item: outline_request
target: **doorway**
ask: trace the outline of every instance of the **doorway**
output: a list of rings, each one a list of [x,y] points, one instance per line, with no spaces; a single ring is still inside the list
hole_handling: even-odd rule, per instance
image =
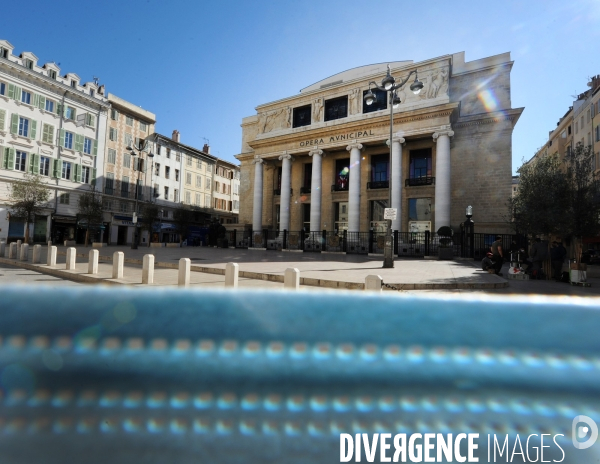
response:
[[[127,231],[128,227],[126,226],[118,226],[117,246],[118,245],[126,245],[127,243]]]

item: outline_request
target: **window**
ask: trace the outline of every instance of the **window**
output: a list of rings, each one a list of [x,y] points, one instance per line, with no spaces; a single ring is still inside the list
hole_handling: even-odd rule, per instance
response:
[[[108,151],[107,162],[110,164],[115,164],[116,162],[116,150],[112,149],[109,148]]]
[[[207,165],[207,173],[212,173],[212,165],[208,164]]]
[[[103,203],[103,209],[107,211],[111,211],[112,209],[112,202],[111,200],[107,200],[105,199]]]
[[[75,80],[71,80],[71,84],[70,84],[72,88],[76,88],[77,86],[77,81]]]
[[[304,176],[303,185],[304,189],[309,189],[311,188],[312,176],[312,163],[307,163],[305,164],[304,165]],[[234,193],[236,193],[235,190],[235,183],[234,186]],[[307,191],[310,192],[310,190]]]
[[[86,154],[92,154],[92,152],[93,140],[87,137],[85,137],[84,142],[84,147],[83,152]]]
[[[93,114],[87,113],[86,116],[86,126],[90,127],[94,127],[95,125],[95,117]]]
[[[105,193],[111,195],[113,194],[114,190],[114,173],[108,172],[110,173],[106,173],[105,186]]]
[[[123,166],[126,168],[131,168],[131,155],[127,153],[126,153],[124,154],[123,155]]]
[[[70,195],[67,193],[61,193],[59,197],[59,203],[68,205],[70,202]]]
[[[24,90],[23,90],[21,94],[21,102],[27,104],[31,104],[31,100],[32,96],[31,93]]]
[[[409,216],[409,221],[431,221],[431,198],[411,198],[408,202],[409,210],[408,212]]]
[[[294,108],[294,114],[292,118],[292,127],[296,127],[309,126],[310,124],[310,112],[312,107],[310,104],[305,106],[301,106],[297,108]]]
[[[568,126],[568,135],[571,135],[572,131],[571,126]]]
[[[196,175],[196,186],[197,188],[201,188],[202,186],[202,179],[200,175]]]
[[[54,139],[55,129],[53,125],[48,124],[44,123],[43,128],[42,141],[49,144],[54,144]]]
[[[198,157],[197,162],[197,169],[202,169],[202,162]]]
[[[71,149],[73,149],[73,144],[74,134],[70,132],[66,131],[64,133],[64,148]]]
[[[48,72],[48,76],[52,79],[56,80],[57,76],[57,72],[54,70],[49,70]]]
[[[215,191],[218,192],[219,192],[220,186],[220,182],[217,181],[214,183],[215,187]]]
[[[4,82],[0,82],[0,95],[6,95],[6,84]]]
[[[65,118],[72,120],[75,120],[76,112],[76,111],[74,108],[67,106],[65,108]]]
[[[124,213],[128,211],[128,203],[126,202],[121,201],[120,204],[120,212],[124,212]]]
[[[432,163],[431,148],[426,149],[416,150],[410,150],[409,179],[420,179],[424,182],[431,183],[425,179],[432,177]]]
[[[210,195],[206,195],[205,200],[205,207],[210,207],[211,203],[211,197]]]
[[[211,179],[206,179],[205,189],[208,190],[212,189],[211,188]]]
[[[49,176],[50,166],[50,158],[45,156],[41,156],[40,159],[39,170],[39,174],[45,176]]]
[[[372,89],[373,94],[375,95],[376,99],[371,105],[363,104],[363,113],[368,113],[385,109],[387,108],[387,92],[377,89]],[[364,97],[368,91],[366,89],[363,93],[363,100],[364,102]]]
[[[117,129],[113,128],[109,128],[109,140],[113,141],[117,141],[117,135],[118,137]]]
[[[7,49],[0,47],[0,55],[1,57],[6,59],[8,56],[8,49]]]
[[[55,109],[55,102],[51,100],[47,99],[46,98],[45,105],[45,110],[49,112],[54,113]]]
[[[188,166],[192,166],[192,158],[191,156],[187,156],[186,159],[186,165]]]
[[[350,159],[348,158],[336,160],[336,171],[335,184],[334,189],[339,191],[348,190],[349,186],[349,173]]]
[[[81,169],[81,182],[84,183],[89,184],[90,182],[90,167],[86,166],[82,166]]]
[[[90,96],[93,97],[94,97],[95,94],[93,89],[90,89]]]
[[[157,163],[155,165],[155,174],[156,176],[160,176],[160,165],[161,164]]]
[[[348,109],[348,95],[345,96],[325,101],[325,111],[324,120],[327,121],[334,120],[347,117]]]
[[[133,126],[133,118],[131,116],[127,115],[126,116],[126,125],[129,126]]]
[[[191,185],[192,181],[192,174],[188,172],[187,174],[186,172],[186,185]]]
[[[180,162],[181,161],[181,157],[180,153],[176,153],[175,156],[176,156],[175,160],[176,158],[176,162]]]
[[[30,122],[27,118],[19,117],[19,120],[18,135],[25,137],[29,137],[30,132],[29,127]]]
[[[169,179],[170,177],[170,168],[169,166],[165,166],[165,179]]]
[[[179,170],[177,169],[175,169],[175,181],[179,181]]]
[[[129,178],[128,176],[124,176],[122,177],[121,186],[121,196],[125,198],[129,197]]]
[[[126,147],[132,146],[132,141],[133,139],[131,134],[129,133],[125,133],[124,138],[124,142]]]
[[[174,196],[173,200],[174,202],[178,202],[179,200],[179,191],[176,189],[174,189]]]
[[[111,109],[111,119],[117,121],[119,117],[119,112],[115,109]]]
[[[164,199],[167,200],[169,199],[169,187],[165,186],[164,189]]]
[[[384,182],[388,181],[389,155],[384,155],[371,156],[371,166],[372,170],[371,181],[374,182]]]
[[[185,194],[185,203],[190,204],[191,202],[191,195],[190,191],[186,191]]]
[[[72,163],[70,162],[63,161],[62,164],[62,169],[61,178],[67,180],[71,180],[71,175]]]
[[[596,125],[595,136],[595,141],[598,142],[600,141],[600,125],[598,125],[597,127]]]
[[[166,148],[166,157],[170,159],[171,154],[171,150],[170,148]]]
[[[143,132],[147,132],[147,124],[144,122],[140,121],[139,124],[139,130]]]
[[[26,152],[16,150],[16,154],[15,161],[15,165],[14,169],[16,170],[25,172],[26,168],[26,164],[27,156]]]
[[[24,66],[29,69],[33,69],[33,61],[29,59],[24,59]]]
[[[169,216],[169,211],[167,210],[163,210],[163,218],[168,218]],[[168,192],[168,188],[165,187],[165,191]]]

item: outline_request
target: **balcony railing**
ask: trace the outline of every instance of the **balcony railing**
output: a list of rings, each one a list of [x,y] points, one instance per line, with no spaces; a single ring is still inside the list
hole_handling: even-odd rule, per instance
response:
[[[405,186],[408,187],[417,186],[430,185],[434,185],[435,183],[435,177],[420,177],[416,178],[410,178],[405,180]]]
[[[124,198],[129,198],[129,191],[127,190],[121,190],[121,197]]]
[[[346,184],[335,184],[331,186],[331,192],[340,191],[348,191],[349,189],[349,183],[344,183]]]
[[[374,189],[385,189],[389,188],[389,182],[390,181],[387,180],[383,181],[377,181],[367,182],[367,189],[371,190]]]
[[[303,194],[310,194],[311,192],[311,187],[301,187],[300,193],[301,192]]]
[[[273,194],[277,196],[280,196],[281,194],[281,189],[274,189]],[[293,193],[293,189],[290,189],[290,195],[294,194]]]
[[[114,188],[110,187],[105,187],[105,194],[109,195],[113,195],[114,193]]]

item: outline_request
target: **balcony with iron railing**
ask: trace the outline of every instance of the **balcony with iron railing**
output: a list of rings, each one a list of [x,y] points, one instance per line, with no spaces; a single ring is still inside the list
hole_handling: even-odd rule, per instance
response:
[[[433,185],[435,184],[435,177],[423,176],[425,177],[419,177],[406,179],[405,182],[405,186],[408,187],[418,186]]]
[[[281,194],[281,189],[274,189],[273,194],[277,196],[280,196]],[[290,195],[294,194],[293,193],[293,189],[290,189]]]
[[[390,181],[387,180],[383,181],[375,181],[367,182],[367,188],[368,190],[381,189],[388,189],[389,187],[389,182]]]
[[[349,189],[349,183],[336,183],[331,186],[331,192],[342,191],[348,191]]]

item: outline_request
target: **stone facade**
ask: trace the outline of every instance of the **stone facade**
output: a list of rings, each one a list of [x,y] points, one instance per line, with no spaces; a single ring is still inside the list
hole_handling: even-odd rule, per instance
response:
[[[469,62],[464,62],[464,52],[415,63],[408,61],[391,63],[391,71],[397,82],[416,70],[425,87],[417,96],[409,90],[412,78],[398,92],[401,102],[393,114],[394,125],[391,178],[389,166],[390,108],[385,106],[369,113],[362,98],[371,81],[380,82],[385,75],[385,65],[372,65],[347,71],[305,88],[298,95],[256,107],[257,114],[242,120],[242,153],[237,156],[241,163],[240,204],[240,222],[254,229],[323,230],[347,229],[351,231],[364,231],[379,227],[383,207],[388,206],[390,180],[392,187],[392,206],[399,209],[398,219],[392,224],[394,229],[405,232],[428,223],[431,231],[448,224],[456,229],[464,219],[465,207],[472,205],[477,231],[503,232],[509,229],[505,221],[506,203],[511,196],[512,154],[512,130],[524,108],[511,108],[510,73],[513,64],[508,53]],[[345,113],[333,113],[333,104],[340,101],[346,107]],[[301,125],[299,117],[310,118],[310,124]],[[341,166],[346,166],[344,173],[338,171]]]

